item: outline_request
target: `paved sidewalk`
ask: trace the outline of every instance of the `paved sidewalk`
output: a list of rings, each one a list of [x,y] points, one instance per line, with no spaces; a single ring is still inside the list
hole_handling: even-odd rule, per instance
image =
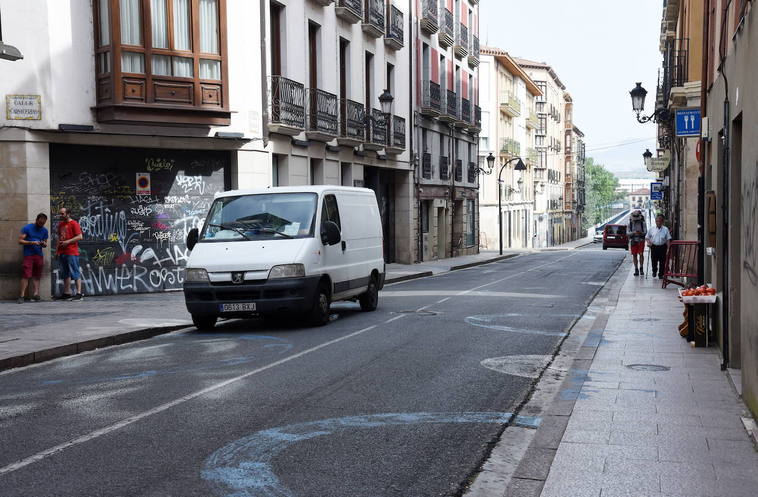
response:
[[[628,260],[619,270],[628,272],[615,306],[606,304],[608,319],[603,331],[596,330],[596,350],[587,371],[571,370],[553,405],[570,400],[575,404],[565,412],[568,420],[541,493],[541,497],[754,497],[758,496],[758,455],[743,425],[741,417],[749,415],[726,374],[720,370],[720,356],[717,348],[693,348],[677,334],[677,326],[682,320],[682,307],[675,288],[661,289],[659,279],[632,277]],[[506,495],[540,495],[538,485],[527,493],[520,492],[512,485]]]
[[[58,302],[48,301],[18,304],[13,301],[0,302],[0,371],[107,346],[143,339],[192,325],[191,318],[186,309],[182,291],[150,294],[133,294],[87,297],[81,302]],[[510,251],[502,256],[490,251],[475,255],[459,257],[415,265],[387,264],[387,282],[391,283],[440,273],[486,263],[506,257],[512,257],[522,252]]]

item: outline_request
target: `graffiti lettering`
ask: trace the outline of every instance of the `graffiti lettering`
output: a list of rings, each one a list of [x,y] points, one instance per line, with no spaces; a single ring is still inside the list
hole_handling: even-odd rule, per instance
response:
[[[115,257],[115,250],[110,247],[102,249],[97,249],[95,255],[91,259],[93,263],[99,266],[104,266],[108,265],[112,263]]]
[[[148,171],[169,171],[173,170],[175,163],[174,159],[152,158],[145,158],[145,164]]]
[[[186,176],[180,173],[176,178],[176,183],[183,191],[186,194],[192,193],[201,195],[205,194],[206,184],[202,176]]]
[[[743,215],[742,224],[744,227],[743,244],[744,252],[744,260],[743,265],[746,274],[754,286],[758,286],[758,182],[758,177],[754,177],[752,182],[745,182],[745,190],[743,194]]]

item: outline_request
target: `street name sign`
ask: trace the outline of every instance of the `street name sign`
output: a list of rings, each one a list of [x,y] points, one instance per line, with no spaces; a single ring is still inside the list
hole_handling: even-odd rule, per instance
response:
[[[676,137],[700,137],[701,133],[701,110],[698,108],[693,108],[691,109],[680,109],[676,111]]]
[[[6,120],[41,120],[41,95],[6,95]]]

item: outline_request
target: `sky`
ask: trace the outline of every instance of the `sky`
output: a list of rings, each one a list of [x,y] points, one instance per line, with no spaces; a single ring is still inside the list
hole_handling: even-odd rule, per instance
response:
[[[655,153],[655,124],[638,124],[632,110],[629,92],[639,80],[648,91],[645,113],[651,114],[657,83],[657,73],[663,59],[658,49],[663,2],[659,0],[537,0],[521,1],[511,0],[481,0],[480,5],[480,39],[482,44],[503,49],[513,56],[547,63],[553,67],[574,100],[574,124],[585,133],[587,155],[621,177],[650,177],[643,164],[642,153],[648,148]]]

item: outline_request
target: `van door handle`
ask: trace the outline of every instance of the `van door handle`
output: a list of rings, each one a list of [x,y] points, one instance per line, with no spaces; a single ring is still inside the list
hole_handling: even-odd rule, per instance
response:
[[[341,246],[343,253],[346,249],[346,242],[344,241],[341,242]]]

